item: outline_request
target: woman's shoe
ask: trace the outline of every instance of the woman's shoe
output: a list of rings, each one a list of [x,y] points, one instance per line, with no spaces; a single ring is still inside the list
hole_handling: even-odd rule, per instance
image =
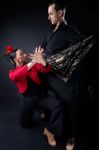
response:
[[[56,141],[53,134],[46,128],[44,130],[44,135],[46,135],[48,140],[49,145],[52,146],[56,146]]]
[[[74,150],[74,138],[70,138],[70,140],[69,138],[66,144],[66,150]]]

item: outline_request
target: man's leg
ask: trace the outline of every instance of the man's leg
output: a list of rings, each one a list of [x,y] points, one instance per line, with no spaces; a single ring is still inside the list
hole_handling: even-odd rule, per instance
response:
[[[83,101],[83,105],[86,97],[88,97],[88,78],[87,69],[87,65],[86,61],[84,61],[78,65],[77,69],[75,69],[70,78],[65,85],[65,82],[60,79],[56,76],[52,75],[48,76],[48,82],[51,88],[65,105],[68,106],[69,113],[70,127],[70,137],[74,137],[72,136],[76,135],[76,129],[78,125],[79,121],[79,118],[81,114],[82,104]]]

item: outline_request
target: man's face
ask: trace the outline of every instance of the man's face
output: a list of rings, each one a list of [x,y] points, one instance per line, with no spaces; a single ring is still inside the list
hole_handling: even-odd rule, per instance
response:
[[[57,24],[60,20],[60,18],[59,11],[56,11],[55,8],[55,4],[53,4],[49,6],[48,9],[48,18],[52,24]]]
[[[21,64],[22,65],[23,64],[24,65],[26,63],[27,59],[27,55],[25,54],[24,53],[21,49],[18,49],[16,52],[15,62],[20,65]]]

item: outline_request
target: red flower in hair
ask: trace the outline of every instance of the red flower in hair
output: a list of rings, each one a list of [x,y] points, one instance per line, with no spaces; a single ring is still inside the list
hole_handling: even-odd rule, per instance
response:
[[[6,48],[6,53],[7,55],[11,53],[11,51],[12,53],[14,49],[11,45],[7,45]]]

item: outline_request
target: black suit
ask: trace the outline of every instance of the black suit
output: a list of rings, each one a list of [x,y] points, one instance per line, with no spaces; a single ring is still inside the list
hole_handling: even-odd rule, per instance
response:
[[[65,109],[67,109],[66,113],[68,113],[68,117],[69,119],[67,123],[69,125],[70,129],[70,135],[68,136],[76,136],[76,129],[78,122],[78,118],[80,117],[81,113],[81,109],[86,98],[87,100],[88,96],[88,72],[87,63],[88,59],[87,57],[83,59],[83,60],[77,67],[73,72],[70,78],[67,82],[66,85],[64,81],[55,74],[51,74],[46,78],[46,82],[48,82],[48,84],[51,90],[53,90],[56,94],[56,95],[63,104],[64,107],[66,105]],[[78,42],[84,38],[77,30],[67,25],[63,24],[61,24],[56,32],[53,32],[53,27],[50,29],[45,40],[42,45],[43,45],[43,48],[45,48],[45,53],[46,51],[47,55],[52,55],[59,52],[61,50],[63,50],[67,48],[71,45]]]

